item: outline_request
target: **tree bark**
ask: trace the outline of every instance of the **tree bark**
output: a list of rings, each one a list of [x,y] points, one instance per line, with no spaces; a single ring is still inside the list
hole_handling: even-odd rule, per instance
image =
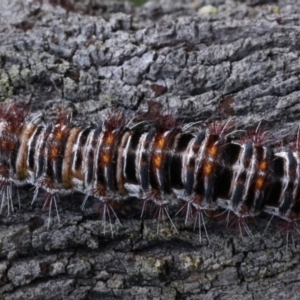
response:
[[[152,117],[159,111],[169,110],[182,119],[203,121],[203,125],[215,119],[232,119],[239,130],[263,121],[265,128],[271,128],[273,141],[279,141],[297,131],[300,106],[299,19],[300,8],[297,0],[262,1],[212,0],[212,6],[206,6],[204,0],[192,1],[171,0],[151,1],[137,9],[128,3],[96,0],[90,1],[60,0],[36,1],[6,0],[0,2],[0,97],[3,102],[29,102],[33,112],[40,110],[45,111],[45,118],[49,118],[57,112],[57,106],[77,114],[78,123],[98,122],[108,109],[121,106],[129,116]],[[53,222],[47,230],[48,213],[41,212],[42,202],[31,206],[32,191],[20,188],[21,205],[12,216],[0,215],[0,298],[8,299],[298,299],[300,274],[300,238],[296,233],[286,242],[287,235],[280,232],[276,221],[265,231],[269,219],[261,217],[249,225],[254,236],[242,236],[223,222],[207,219],[208,241],[202,229],[202,243],[199,242],[199,233],[190,226],[185,226],[183,217],[173,217],[178,233],[167,222],[161,226],[157,235],[157,223],[149,217],[142,220],[132,213],[120,212],[122,226],[114,225],[114,237],[108,227],[105,232],[100,220],[90,208],[83,214],[79,208],[81,199],[75,195],[70,199],[62,199],[60,205],[61,223]],[[134,205],[139,205],[137,200],[132,200]]]

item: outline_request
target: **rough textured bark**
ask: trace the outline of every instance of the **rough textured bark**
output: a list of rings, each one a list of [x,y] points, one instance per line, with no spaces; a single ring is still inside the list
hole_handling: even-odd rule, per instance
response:
[[[60,105],[75,112],[82,122],[99,120],[107,108],[123,107],[129,115],[142,114],[151,106],[155,113],[155,100],[165,110],[170,110],[182,118],[207,121],[216,118],[232,118],[239,129],[263,121],[274,131],[274,140],[296,132],[300,105],[299,20],[300,9],[296,0],[265,1],[261,0],[235,1],[216,0],[210,1],[215,7],[205,7],[206,1],[152,1],[139,8],[134,8],[128,3],[117,2],[61,0],[35,1],[5,0],[0,2],[0,98],[4,101],[30,101],[33,110],[45,110],[45,116],[49,118]],[[286,236],[281,234],[275,221],[264,234],[268,219],[259,218],[251,227],[253,238],[248,236],[240,237],[234,230],[226,229],[226,224],[208,220],[209,244],[205,238],[199,243],[198,233],[185,226],[181,217],[173,218],[180,234],[174,232],[167,222],[156,235],[156,221],[149,218],[142,222],[137,216],[121,218],[123,226],[116,226],[114,238],[108,231],[104,233],[100,220],[92,213],[79,211],[80,199],[75,198],[63,200],[60,207],[61,224],[53,223],[47,231],[47,214],[40,212],[41,204],[30,207],[31,191],[23,189],[21,207],[13,216],[0,215],[0,297],[4,299],[272,299],[297,299],[300,291],[300,238],[294,234],[294,244],[286,247]]]

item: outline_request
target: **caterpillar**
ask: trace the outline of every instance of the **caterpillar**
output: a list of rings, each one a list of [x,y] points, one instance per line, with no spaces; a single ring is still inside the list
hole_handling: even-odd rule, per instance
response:
[[[142,122],[127,121],[121,112],[107,114],[105,122],[95,127],[82,127],[73,122],[70,117],[61,114],[53,121],[48,124],[43,122],[41,114],[30,114],[28,110],[15,104],[0,107],[0,165],[1,213],[6,205],[8,215],[14,211],[12,189],[16,186],[33,185],[35,190],[32,202],[37,201],[39,190],[44,190],[47,194],[43,208],[49,208],[48,228],[51,221],[51,208],[54,207],[59,221],[57,202],[58,196],[71,194],[77,191],[85,195],[81,208],[83,209],[89,197],[96,198],[101,208],[102,220],[111,222],[112,217],[120,223],[112,203],[121,202],[127,197],[136,197],[142,201],[141,216],[145,211],[148,203],[153,203],[156,207],[155,214],[159,221],[167,218],[176,230],[168,209],[169,204],[180,201],[182,205],[179,211],[185,211],[185,222],[192,218],[199,223],[199,228],[203,226],[208,237],[203,214],[215,213],[219,214],[232,213],[244,227],[247,233],[252,234],[244,221],[249,217],[254,217],[263,212],[293,223],[298,219],[300,208],[300,140],[299,133],[287,146],[279,148],[269,142],[269,131],[263,131],[260,127],[244,132],[237,138],[233,138],[232,121],[216,121],[202,128],[198,123],[179,123],[170,115],[160,116],[158,120],[150,125]]]

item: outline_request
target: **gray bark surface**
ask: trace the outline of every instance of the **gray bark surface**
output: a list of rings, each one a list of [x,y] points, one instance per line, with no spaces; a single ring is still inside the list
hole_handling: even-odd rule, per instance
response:
[[[181,118],[206,122],[216,119],[233,119],[237,128],[246,128],[263,120],[268,128],[272,128],[274,141],[297,131],[300,106],[300,64],[299,60],[300,36],[298,0],[264,1],[260,0],[236,1],[231,0],[195,1],[166,0],[149,2],[142,7],[134,8],[129,3],[96,0],[90,1],[60,0],[36,1],[4,0],[0,2],[0,97],[2,101],[30,102],[33,111],[42,110],[49,119],[61,105],[76,114],[80,122],[99,121],[109,108],[121,107],[130,115],[153,116],[158,111],[170,111]],[[300,290],[300,237],[295,233],[287,246],[286,235],[281,233],[277,222],[273,222],[265,233],[268,218],[259,218],[249,225],[254,235],[241,237],[235,230],[226,228],[226,223],[207,220],[210,244],[204,236],[200,245],[198,231],[184,224],[184,219],[179,216],[172,218],[179,232],[175,233],[169,223],[162,224],[158,235],[156,221],[149,218],[141,221],[138,216],[120,212],[121,226],[114,226],[114,237],[108,227],[105,232],[100,220],[89,208],[84,214],[79,209],[81,198],[62,199],[60,205],[61,224],[53,221],[47,231],[47,213],[41,211],[42,200],[30,207],[32,191],[21,188],[21,208],[12,216],[0,215],[0,298],[7,299],[298,299]],[[209,1],[214,7],[204,7]]]

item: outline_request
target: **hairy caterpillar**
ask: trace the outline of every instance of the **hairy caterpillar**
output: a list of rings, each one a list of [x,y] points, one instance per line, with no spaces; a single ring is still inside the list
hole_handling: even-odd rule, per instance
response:
[[[280,150],[268,143],[268,133],[261,130],[259,126],[254,130],[241,134],[240,139],[232,139],[231,122],[214,122],[206,128],[200,128],[198,123],[178,124],[170,115],[164,116],[150,126],[131,121],[127,123],[122,113],[110,114],[101,126],[82,128],[71,122],[70,118],[60,115],[53,123],[43,124],[40,114],[30,115],[26,109],[14,105],[0,107],[0,164],[1,212],[6,205],[8,213],[13,212],[12,186],[35,185],[34,202],[37,198],[39,190],[43,189],[47,194],[43,208],[49,208],[48,227],[52,205],[56,210],[58,220],[57,197],[78,191],[86,195],[81,208],[83,209],[87,200],[90,196],[98,199],[101,207],[103,221],[111,221],[112,216],[119,221],[111,202],[121,202],[127,196],[138,197],[142,202],[142,216],[149,200],[157,206],[156,215],[159,221],[167,217],[176,231],[167,207],[171,202],[179,200],[183,202],[181,210],[186,209],[186,221],[193,217],[206,231],[203,213],[214,212],[223,213],[232,212],[243,225],[246,231],[251,234],[244,220],[249,217],[265,212],[272,216],[276,216],[293,223],[298,219],[300,208],[299,160],[300,150],[300,139],[298,134],[291,144]]]

